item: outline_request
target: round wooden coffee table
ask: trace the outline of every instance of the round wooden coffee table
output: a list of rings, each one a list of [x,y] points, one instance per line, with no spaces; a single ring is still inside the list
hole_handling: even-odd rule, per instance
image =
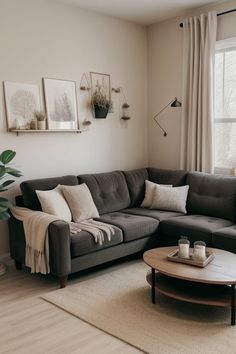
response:
[[[155,304],[156,294],[156,289],[167,296],[180,300],[194,303],[226,307],[231,307],[231,325],[235,325],[235,295],[236,273],[236,254],[218,249],[208,248],[215,256],[212,262],[208,264],[205,268],[200,268],[190,265],[172,262],[167,259],[168,254],[175,250],[178,247],[163,247],[149,250],[145,252],[143,258],[145,263],[151,267],[151,274],[147,274],[147,280],[152,288],[152,303]]]

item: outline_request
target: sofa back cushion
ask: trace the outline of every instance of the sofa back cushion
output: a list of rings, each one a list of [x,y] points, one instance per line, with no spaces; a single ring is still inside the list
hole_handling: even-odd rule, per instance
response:
[[[85,183],[88,187],[92,195],[95,204],[98,210],[99,214],[103,214],[111,212],[120,210],[126,208],[130,205],[130,198],[127,184],[124,176],[121,171],[114,171],[109,173],[91,174],[79,175],[79,183]]]
[[[234,222],[236,221],[236,177],[229,177],[212,175],[204,173],[196,172],[189,172],[187,176],[187,183],[190,187],[189,192],[187,203],[187,209],[188,213],[193,214],[198,214],[212,216],[230,220]]]
[[[144,198],[145,194],[145,182],[148,178],[148,173],[146,168],[141,168],[143,169],[139,169],[128,171],[124,171],[125,178],[127,183],[130,195],[131,202],[130,207],[133,207],[140,206]]]
[[[36,190],[43,190],[41,191],[51,190],[55,188],[58,184],[65,185],[69,185],[73,186],[78,184],[78,180],[76,176],[70,175],[66,176],[52,178],[49,178],[30,180],[25,181],[20,184],[20,186],[22,193],[25,207],[35,210],[42,210],[41,207],[39,200],[36,193]]]
[[[182,170],[170,170],[155,168],[148,168],[149,180],[155,183],[160,184],[169,185],[173,185],[173,187],[181,186],[187,184],[186,181],[187,172]]]

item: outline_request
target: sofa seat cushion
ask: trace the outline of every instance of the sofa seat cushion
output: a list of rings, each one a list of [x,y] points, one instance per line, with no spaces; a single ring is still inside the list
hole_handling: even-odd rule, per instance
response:
[[[94,237],[88,232],[86,231],[82,231],[78,233],[74,234],[71,234],[71,256],[72,258],[87,254],[98,251],[102,249],[108,248],[121,243],[123,242],[123,237],[122,232],[119,228],[115,227],[114,226],[115,234],[111,237],[111,241],[108,241],[106,236],[105,235],[105,240],[102,245],[99,245],[99,243],[95,243]]]
[[[111,213],[105,214],[98,218],[97,220],[114,225],[120,228],[123,232],[124,242],[127,242],[138,239],[148,236],[157,232],[159,221],[149,217],[139,216],[121,212],[115,212]]]
[[[207,245],[211,245],[212,241],[212,233],[221,228],[233,225],[233,223],[228,220],[211,217],[200,215],[187,215],[185,216],[181,216],[165,220],[161,222],[159,230],[163,237],[164,236],[178,239],[182,236],[186,236],[192,242],[199,240],[201,240],[207,243]]]
[[[123,213],[133,214],[134,215],[138,215],[142,216],[151,217],[155,219],[161,221],[170,218],[184,215],[183,213],[167,211],[159,210],[155,210],[140,208],[130,208],[122,210]]]
[[[232,226],[220,229],[213,233],[212,238],[212,246],[216,248],[218,248],[235,253],[236,253],[236,225],[232,225]]]

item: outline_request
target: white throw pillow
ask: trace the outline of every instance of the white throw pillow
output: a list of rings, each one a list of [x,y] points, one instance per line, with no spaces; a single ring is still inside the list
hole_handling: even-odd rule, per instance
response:
[[[57,186],[57,187],[51,190],[46,191],[36,190],[36,193],[41,205],[42,211],[46,213],[51,214],[56,216],[62,220],[66,221],[70,221],[72,220],[72,216],[68,205],[62,193],[60,185]]]
[[[73,186],[61,186],[64,196],[70,208],[74,222],[79,222],[84,220],[91,219],[97,217],[99,217],[99,214],[94,202],[91,194],[86,184],[84,183],[79,185]]]
[[[167,188],[157,185],[154,190],[154,194],[153,201],[151,207],[151,209],[156,209],[172,211],[186,213],[186,204],[188,193],[189,187],[188,185],[179,187]]]
[[[154,183],[148,180],[145,180],[145,196],[143,201],[140,207],[145,208],[150,208],[152,204],[154,194],[155,186],[160,184],[158,184]],[[170,188],[173,185],[161,185],[161,186]]]

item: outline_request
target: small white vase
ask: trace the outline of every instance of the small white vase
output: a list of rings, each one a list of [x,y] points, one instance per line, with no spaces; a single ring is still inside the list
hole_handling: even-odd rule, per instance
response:
[[[45,120],[43,121],[37,121],[37,129],[40,130],[45,130],[46,128],[46,121]]]

